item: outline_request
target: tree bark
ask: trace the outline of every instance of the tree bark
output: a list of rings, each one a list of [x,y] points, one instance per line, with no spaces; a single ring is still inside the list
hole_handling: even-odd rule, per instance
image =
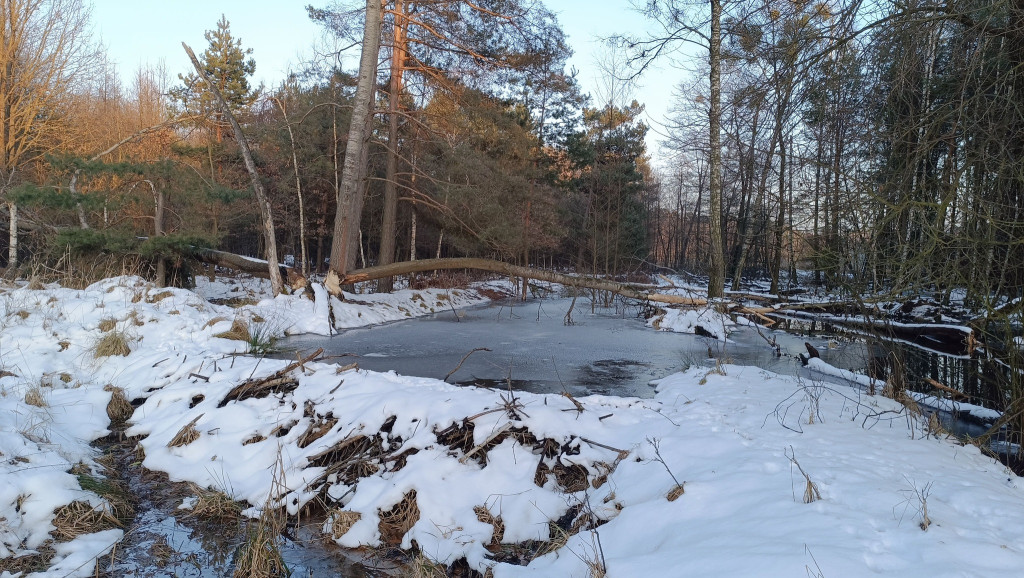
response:
[[[356,256],[365,187],[363,187],[367,171],[364,153],[371,135],[372,114],[382,21],[382,0],[366,0],[366,15],[358,80],[353,105],[353,111],[344,160],[342,181],[339,188],[330,263],[330,268],[339,276],[344,276],[345,272],[354,267]]]
[[[394,263],[397,232],[397,204],[398,200],[397,187],[399,133],[399,103],[403,86],[403,77],[406,46],[406,33],[407,21],[405,15],[403,0],[395,0],[393,15],[393,34],[389,94],[388,98],[389,104],[388,144],[384,190],[384,200],[378,264],[385,265]],[[378,292],[390,292],[393,288],[393,278],[387,277],[378,281]]]
[[[284,283],[278,266],[278,262],[275,229],[270,205],[262,184],[244,134],[239,124],[231,111],[218,87],[211,80],[189,46],[183,42],[183,46],[197,72],[209,86],[225,116],[230,123],[239,146],[257,199],[263,221],[267,261],[267,269],[273,292],[275,296],[282,292]]]
[[[724,296],[725,267],[724,260],[722,210],[722,184],[720,131],[721,111],[721,17],[722,9],[721,0],[711,0],[711,22],[709,56],[710,72],[709,144],[710,151],[710,243],[711,261],[708,290],[709,300]]]

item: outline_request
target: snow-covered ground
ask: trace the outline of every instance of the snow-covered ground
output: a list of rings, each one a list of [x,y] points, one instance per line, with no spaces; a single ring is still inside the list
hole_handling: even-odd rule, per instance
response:
[[[343,546],[414,545],[432,560],[447,564],[464,556],[474,569],[492,568],[495,576],[590,576],[596,564],[606,564],[608,576],[1017,576],[1024,567],[1024,481],[976,449],[928,432],[927,425],[891,399],[867,396],[862,389],[774,375],[755,368],[729,365],[694,367],[659,381],[655,399],[511,394],[312,362],[291,366],[288,361],[239,356],[250,344],[221,337],[237,318],[258,333],[331,332],[330,313],[336,328],[379,323],[480,301],[475,291],[405,290],[389,296],[359,295],[337,302],[318,289],[315,301],[285,296],[236,309],[210,303],[192,291],[153,288],[135,277],[100,282],[84,290],[0,288],[0,576],[10,576],[8,562],[45,546],[53,529],[54,510],[76,501],[103,508],[103,498],[80,487],[76,471],[102,475],[89,442],[108,433],[107,405],[117,393],[139,401],[128,433],[139,436],[145,467],[247,500],[252,516],[265,507],[283,505],[292,514],[316,497],[326,500],[331,513],[323,532]],[[53,566],[33,576],[91,576],[123,532],[115,527],[56,545]],[[101,339],[113,333],[125,338],[131,353],[96,358]],[[198,291],[215,298],[235,289],[205,285]],[[511,563],[539,553],[527,566]]]

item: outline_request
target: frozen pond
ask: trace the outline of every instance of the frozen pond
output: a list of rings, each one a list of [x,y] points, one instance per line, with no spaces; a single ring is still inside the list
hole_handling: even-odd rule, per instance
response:
[[[825,360],[841,367],[864,367],[865,359],[864,346],[855,342],[832,343],[822,338],[805,338],[778,331],[760,330],[768,338],[777,340],[779,353],[753,328],[737,327],[727,343],[699,336],[653,330],[639,317],[637,307],[591,308],[590,301],[579,299],[573,311],[573,326],[563,322],[572,301],[567,298],[497,302],[459,312],[460,317],[451,311],[381,326],[349,330],[333,337],[295,336],[278,343],[287,351],[324,348],[328,355],[353,354],[335,361],[341,364],[356,362],[365,369],[441,379],[459,367],[449,378],[448,382],[506,388],[510,381],[514,389],[534,392],[559,393],[564,390],[576,396],[595,394],[648,397],[654,394],[649,382],[697,364],[714,363],[712,356],[725,362],[758,367],[780,373],[812,377],[795,356],[804,350],[805,339],[817,347]],[[491,351],[475,351],[458,367],[464,356],[476,348],[486,348]]]

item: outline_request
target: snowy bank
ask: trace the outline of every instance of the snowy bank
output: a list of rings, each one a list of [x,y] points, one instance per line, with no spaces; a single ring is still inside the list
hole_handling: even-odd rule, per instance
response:
[[[212,304],[186,290],[155,290],[136,278],[120,278],[81,291],[12,289],[0,295],[4,325],[0,332],[1,468],[16,489],[0,489],[3,559],[38,547],[47,540],[54,508],[75,500],[100,504],[102,499],[80,489],[70,471],[78,462],[95,469],[90,440],[105,435],[110,423],[105,410],[115,391],[142,402],[131,417],[129,434],[139,436],[145,467],[225,492],[248,503],[251,516],[270,505],[295,513],[318,498],[329,510],[323,533],[343,546],[415,546],[426,556],[445,565],[464,557],[472,568],[500,576],[588,576],[591,565],[606,563],[608,576],[682,575],[791,576],[1017,575],[1024,562],[1024,482],[973,447],[934,436],[899,404],[852,387],[811,382],[740,366],[696,367],[659,381],[654,400],[597,396],[581,398],[495,391],[313,362],[299,363],[235,355],[249,345],[222,337],[237,316],[277,320],[280,331],[303,325],[322,327],[327,302],[341,322],[376,319],[375,306],[321,299],[316,302],[281,297],[235,311]],[[60,555],[90,561],[114,546],[118,529],[59,545]],[[419,292],[421,298],[383,296],[398,319],[452,302],[436,293]],[[95,359],[98,338],[112,331],[125,333],[130,353]],[[69,575],[89,576],[95,568],[88,562]],[[68,575],[53,568],[40,576]]]

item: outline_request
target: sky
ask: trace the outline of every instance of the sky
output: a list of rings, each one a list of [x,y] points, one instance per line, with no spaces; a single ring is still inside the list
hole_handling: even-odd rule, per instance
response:
[[[283,80],[289,68],[294,68],[313,52],[313,46],[320,37],[321,29],[309,20],[304,7],[308,4],[320,5],[326,3],[307,0],[176,0],[172,2],[148,0],[94,0],[92,19],[97,37],[106,46],[109,59],[117,65],[122,77],[128,77],[141,65],[165,65],[173,83],[179,74],[191,69],[180,42],[187,42],[198,55],[207,47],[204,32],[214,28],[222,13],[229,20],[233,36],[240,38],[244,47],[252,48],[256,66],[255,80],[272,86]],[[577,70],[580,83],[584,90],[592,95],[597,92],[599,74],[594,57],[603,51],[601,38],[617,34],[642,33],[650,24],[633,10],[628,0],[546,0],[547,7],[556,13],[575,53],[569,64]],[[646,120],[651,129],[647,141],[657,163],[656,148],[660,139],[660,126],[670,106],[672,90],[682,77],[681,72],[665,64],[646,73],[635,90],[634,97],[647,106]]]

